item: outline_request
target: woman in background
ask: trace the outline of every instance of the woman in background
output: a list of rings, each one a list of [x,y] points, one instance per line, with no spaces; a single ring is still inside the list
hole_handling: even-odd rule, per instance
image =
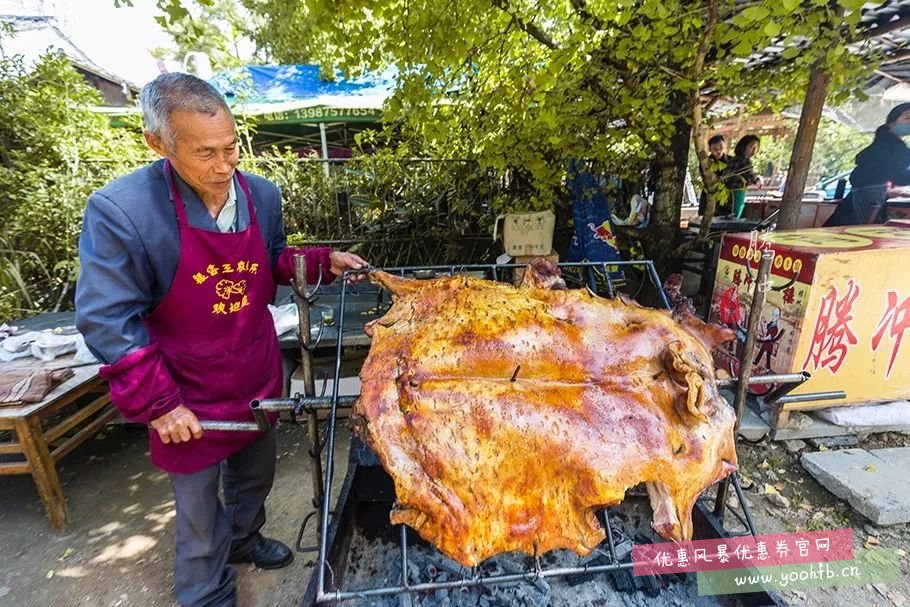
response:
[[[825,227],[834,226],[881,223],[887,219],[887,193],[889,185],[910,185],[910,150],[900,138],[910,135],[910,103],[903,103],[893,108],[889,113],[884,124],[877,129],[872,143],[856,156],[856,167],[850,175],[851,193],[839,203],[836,210],[824,225]]]
[[[726,186],[733,194],[733,212],[736,217],[741,217],[745,204],[745,191],[747,187],[761,184],[761,177],[754,171],[752,159],[759,150],[761,140],[755,135],[746,135],[739,140],[735,146],[733,158],[729,161],[724,175],[724,182]]]

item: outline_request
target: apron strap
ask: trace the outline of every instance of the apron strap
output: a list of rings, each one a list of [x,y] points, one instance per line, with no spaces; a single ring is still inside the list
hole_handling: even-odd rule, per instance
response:
[[[168,182],[171,194],[174,204],[178,221],[178,225],[181,229],[189,226],[185,208],[185,203],[176,186],[176,182],[173,169],[168,159],[165,159],[164,164],[165,175]]]

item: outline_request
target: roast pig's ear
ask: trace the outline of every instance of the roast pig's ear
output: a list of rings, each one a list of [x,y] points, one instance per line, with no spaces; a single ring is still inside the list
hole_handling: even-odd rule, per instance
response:
[[[710,350],[721,344],[731,341],[735,338],[735,332],[724,326],[713,323],[706,323],[691,314],[686,313],[681,315],[677,316],[677,320],[688,332],[699,340]]]
[[[534,258],[529,263],[522,277],[519,288],[527,288],[550,289],[559,290],[566,289],[566,284],[561,275],[561,270],[552,262],[544,258]]]

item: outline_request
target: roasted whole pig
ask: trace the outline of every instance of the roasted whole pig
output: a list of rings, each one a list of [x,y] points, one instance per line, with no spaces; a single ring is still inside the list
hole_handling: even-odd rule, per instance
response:
[[[621,501],[627,488],[646,482],[654,514],[653,527],[666,540],[689,540],[692,534],[691,510],[699,493],[736,469],[733,429],[735,413],[717,392],[710,349],[734,336],[729,330],[688,317],[676,321],[668,313],[620,301],[603,299],[586,290],[565,289],[556,267],[544,261],[528,267],[521,287],[454,275],[423,282],[374,271],[371,278],[393,293],[393,305],[386,315],[366,327],[373,343],[361,373],[361,395],[355,404],[355,428],[376,453],[395,482],[397,500],[390,521],[409,525],[449,557],[470,567],[493,555],[515,550],[534,555],[561,547],[586,555],[604,539],[604,530],[595,517],[595,510]]]

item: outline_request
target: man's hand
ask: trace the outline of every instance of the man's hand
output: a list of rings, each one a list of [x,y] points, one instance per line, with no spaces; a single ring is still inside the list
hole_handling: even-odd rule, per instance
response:
[[[203,435],[203,431],[195,414],[185,406],[181,405],[164,415],[151,421],[150,426],[157,431],[160,438],[164,444],[186,442],[193,438],[198,439]]]
[[[349,252],[333,251],[330,255],[330,271],[337,276],[341,276],[345,270],[354,270],[366,268],[370,265],[367,262],[357,255]],[[366,278],[365,274],[348,276],[348,284],[353,284],[360,282]]]

